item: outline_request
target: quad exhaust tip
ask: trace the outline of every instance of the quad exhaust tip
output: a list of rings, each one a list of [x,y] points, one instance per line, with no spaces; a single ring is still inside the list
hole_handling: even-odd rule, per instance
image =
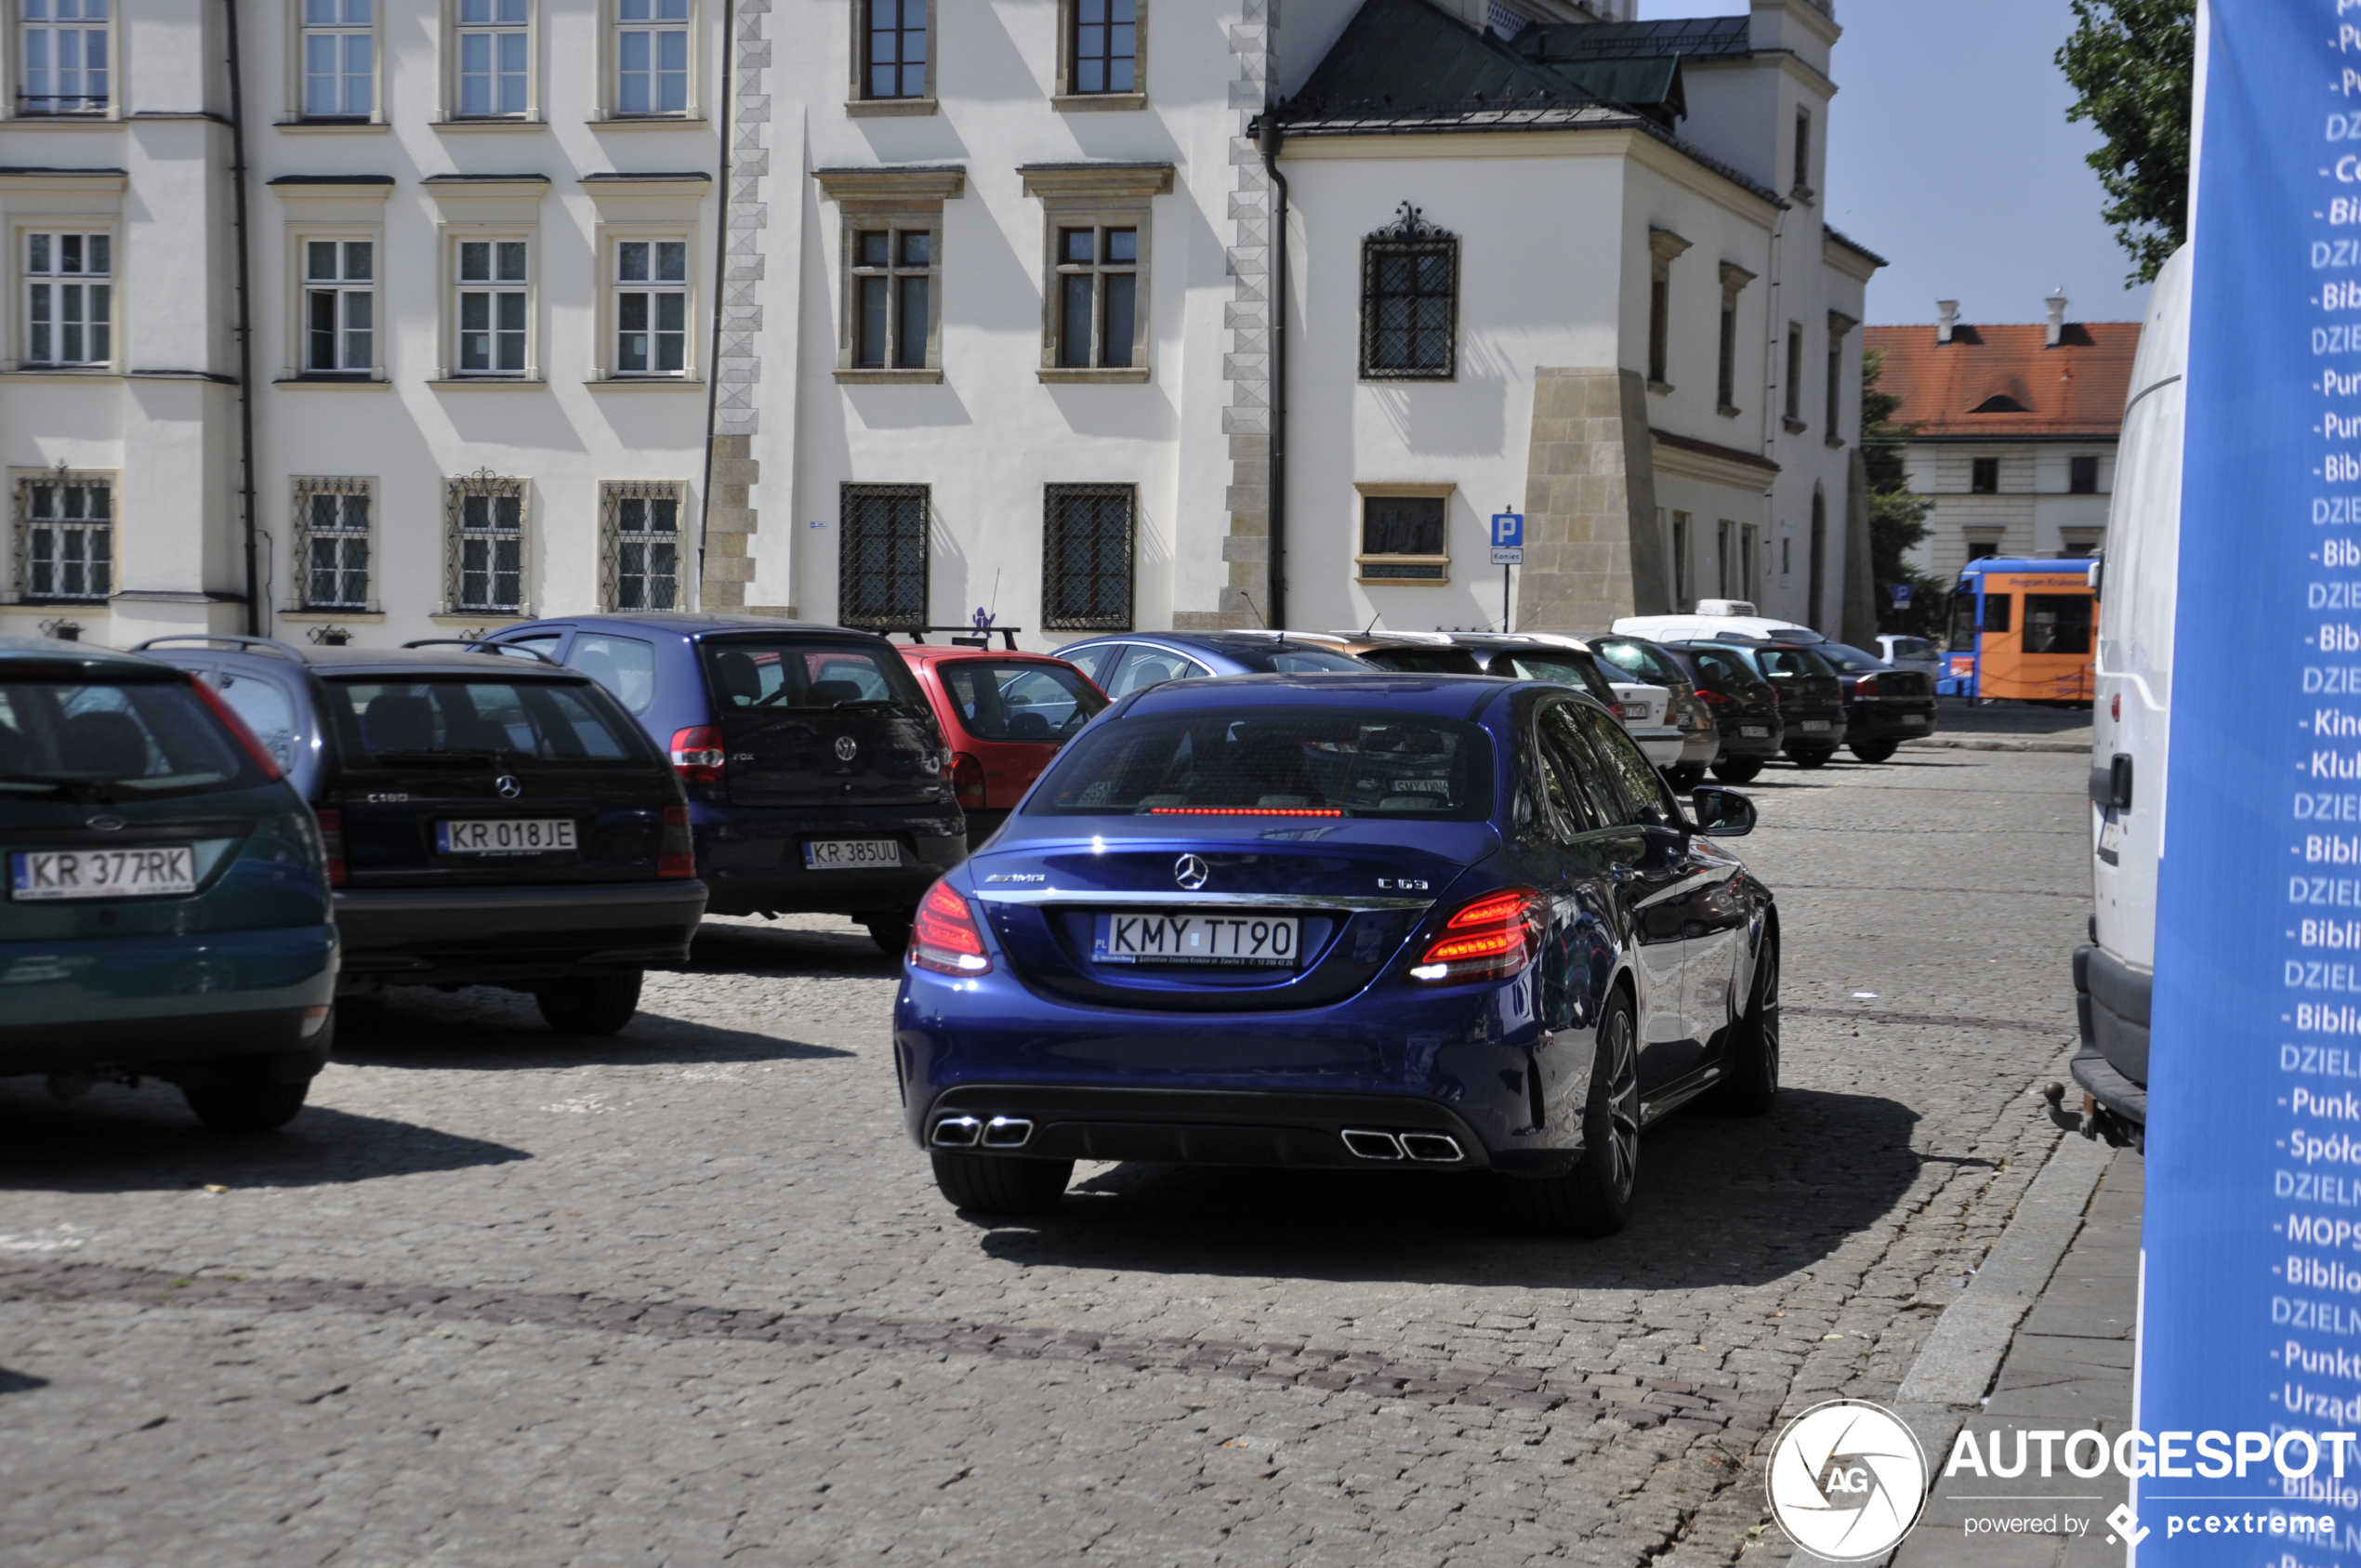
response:
[[[1415,1131],[1399,1133],[1374,1129],[1344,1128],[1340,1135],[1349,1151],[1361,1159],[1384,1162],[1412,1161],[1418,1163],[1456,1164],[1465,1162],[1465,1153],[1453,1136],[1441,1133]]]
[[[935,1124],[930,1141],[934,1147],[956,1149],[982,1147],[997,1150],[1011,1150],[1023,1147],[1032,1136],[1035,1126],[1029,1118],[996,1116],[985,1122],[969,1114],[943,1117]]]

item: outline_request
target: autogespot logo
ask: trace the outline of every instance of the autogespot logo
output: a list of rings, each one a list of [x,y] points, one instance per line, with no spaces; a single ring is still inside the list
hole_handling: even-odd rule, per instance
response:
[[[1914,1433],[1898,1416],[1867,1402],[1839,1400],[1817,1405],[1800,1416],[1782,1433],[1772,1454],[1766,1490],[1773,1515],[1797,1546],[1832,1561],[1860,1561],[1883,1556],[1906,1535],[1919,1518],[1927,1492],[1928,1464]]]

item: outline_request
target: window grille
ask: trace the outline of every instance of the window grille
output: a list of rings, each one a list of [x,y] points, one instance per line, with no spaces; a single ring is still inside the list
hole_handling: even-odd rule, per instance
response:
[[[1052,630],[1125,630],[1132,628],[1136,523],[1136,487],[1127,484],[1054,484],[1047,487],[1045,510],[1044,626]]]
[[[370,605],[370,548],[373,481],[364,478],[297,477],[292,508],[291,548],[300,605],[306,609],[366,610]]]
[[[1361,376],[1363,379],[1452,379],[1456,372],[1456,323],[1458,238],[1424,220],[1420,210],[1405,200],[1395,222],[1365,237],[1362,310]]]
[[[522,523],[523,481],[483,472],[446,481],[445,603],[452,611],[516,613],[522,613],[523,544]]]
[[[880,631],[921,628],[930,623],[928,612],[930,487],[923,485],[847,485],[840,492],[839,623],[848,626]]]
[[[601,486],[601,607],[611,611],[679,609],[678,566],[682,485],[673,481],[620,481]]]
[[[18,597],[26,601],[90,601],[106,600],[112,591],[112,483],[107,480],[60,470],[23,478],[19,484],[13,552]]]

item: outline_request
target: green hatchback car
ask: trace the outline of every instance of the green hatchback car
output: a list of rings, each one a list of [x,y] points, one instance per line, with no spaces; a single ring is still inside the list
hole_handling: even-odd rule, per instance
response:
[[[0,1075],[47,1074],[53,1090],[69,1095],[99,1079],[134,1082],[144,1074],[177,1085],[202,1123],[221,1132],[250,1133],[278,1127],[296,1116],[330,1052],[338,952],[320,830],[270,754],[211,691],[185,672],[149,659],[67,641],[0,637]]]

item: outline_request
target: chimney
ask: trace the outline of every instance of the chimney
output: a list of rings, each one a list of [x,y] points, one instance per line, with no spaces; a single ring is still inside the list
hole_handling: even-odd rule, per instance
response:
[[[1938,346],[1949,345],[1953,340],[1954,329],[1959,317],[1959,302],[1955,300],[1938,300],[1939,319],[1936,340]]]
[[[2048,317],[2045,336],[2045,347],[2055,348],[2061,343],[2068,302],[2062,286],[2046,300]]]

